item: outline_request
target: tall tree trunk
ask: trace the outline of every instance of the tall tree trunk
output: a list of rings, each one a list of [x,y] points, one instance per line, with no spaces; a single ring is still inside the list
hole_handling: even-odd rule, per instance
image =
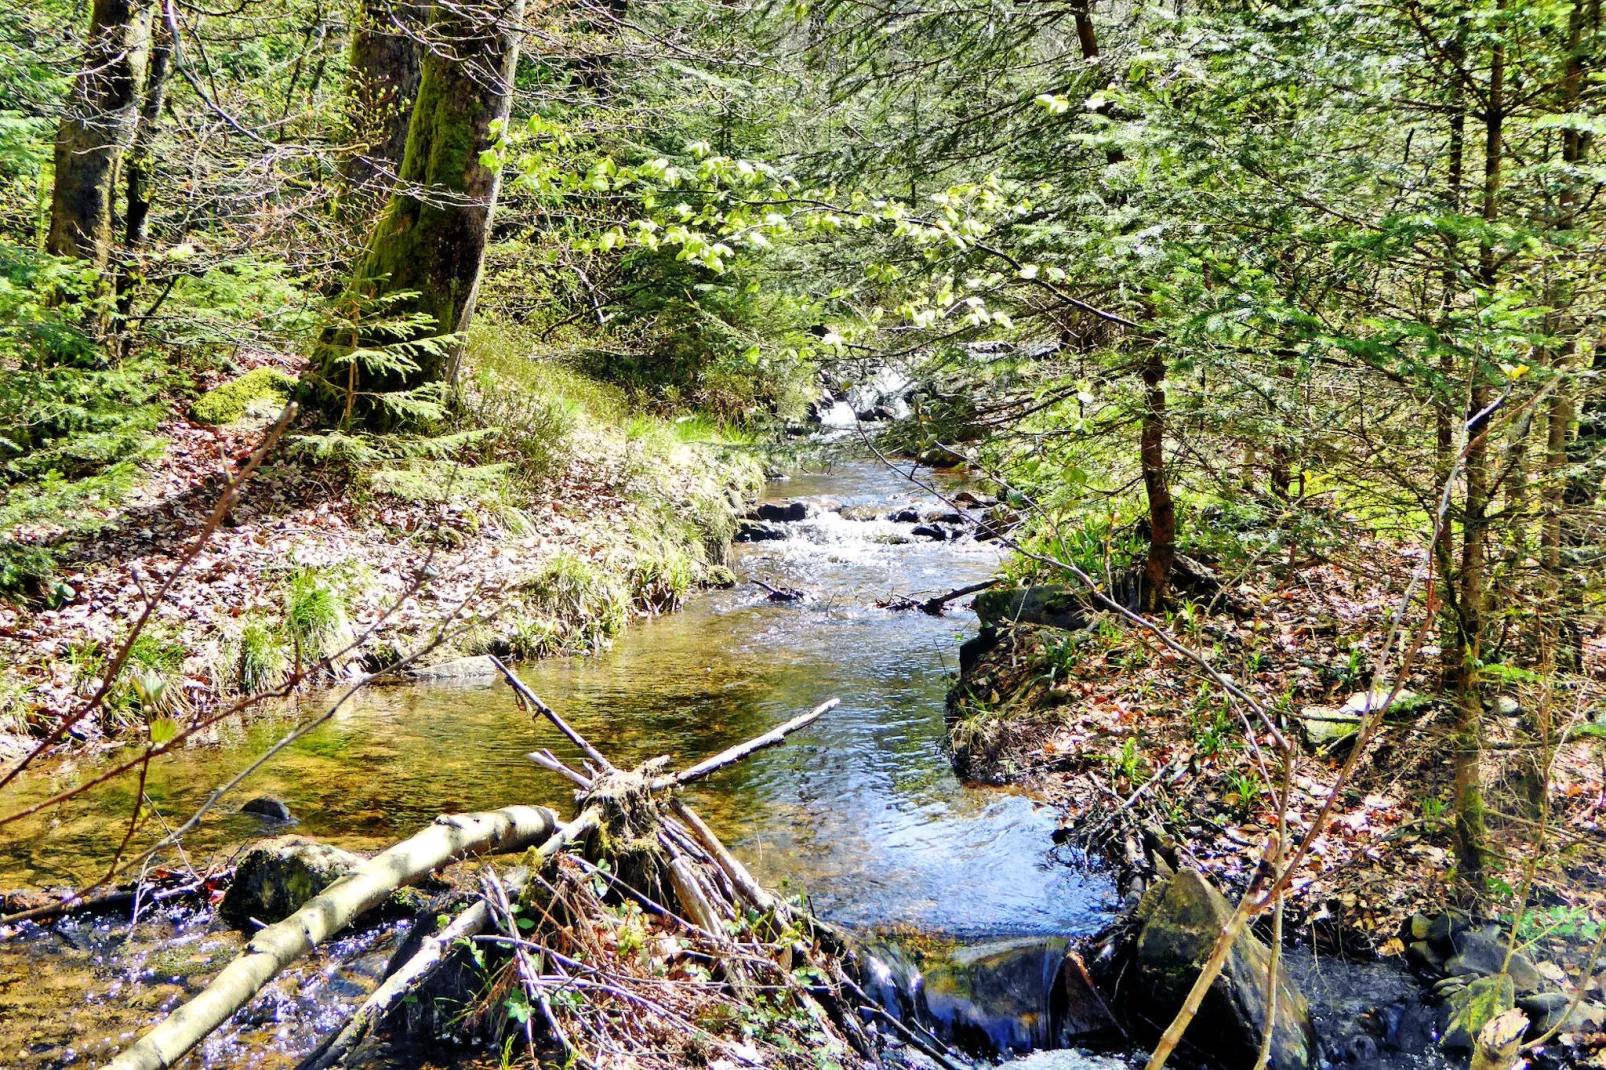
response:
[[[83,66],[71,92],[67,110],[58,127],[54,152],[55,175],[46,251],[55,255],[88,260],[97,270],[107,267],[114,243],[114,201],[120,163],[136,128],[140,91],[146,76],[153,10],[149,0],[94,0]]]
[[[170,32],[164,24],[158,28],[150,51],[147,78],[139,113],[138,125],[126,161],[124,255],[120,264],[116,286],[118,319],[126,320],[130,312],[138,276],[135,263],[139,252],[148,243],[151,200],[150,185],[153,169],[152,151],[167,93],[173,46]]]
[[[1144,604],[1146,609],[1153,611],[1160,609],[1166,596],[1175,555],[1176,529],[1175,506],[1168,484],[1164,454],[1166,396],[1163,385],[1166,372],[1164,359],[1157,346],[1148,343],[1140,372],[1145,386],[1144,405],[1140,434],[1140,459],[1149,512],[1150,539],[1145,569]]]
[[[390,193],[404,161],[412,111],[422,75],[424,48],[420,40],[423,24],[415,5],[405,0],[363,0],[350,51],[348,122],[354,149],[342,168],[349,195],[341,207],[349,219],[366,215],[365,206]]]
[[[1457,613],[1460,661],[1456,675],[1456,695],[1459,707],[1454,767],[1458,874],[1465,888],[1475,896],[1485,892],[1487,839],[1481,775],[1483,702],[1478,669],[1487,612],[1487,556],[1489,489],[1488,421],[1472,423],[1466,456],[1466,496]],[[1484,114],[1486,136],[1482,216],[1491,225],[1499,220],[1503,148],[1505,46],[1498,38],[1491,48],[1487,102]],[[1472,382],[1469,392],[1469,418],[1487,408],[1493,394],[1479,362],[1467,369]],[[1480,279],[1486,291],[1492,291],[1497,282],[1497,259],[1493,246],[1486,238],[1480,248]]]
[[[387,304],[382,313],[389,319],[408,312],[428,317],[433,325],[414,332],[416,339],[460,334],[468,328],[475,306],[487,241],[500,183],[500,162],[486,159],[509,115],[524,0],[436,5],[427,33],[431,43],[424,58],[398,185],[369,237],[354,274],[351,293],[356,304],[407,291],[415,296]],[[370,373],[359,384],[362,369],[324,356],[318,361],[326,383],[349,404],[354,391],[385,392],[454,381],[463,346],[459,339],[441,353],[417,356],[418,369],[406,375]],[[394,335],[381,335],[363,342],[396,342]]]

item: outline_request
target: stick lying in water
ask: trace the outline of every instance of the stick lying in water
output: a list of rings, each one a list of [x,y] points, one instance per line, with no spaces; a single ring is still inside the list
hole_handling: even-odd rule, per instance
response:
[[[489,850],[512,850],[547,838],[557,827],[556,814],[544,807],[514,806],[495,811],[438,817],[433,825],[379,854],[334,883],[287,918],[256,933],[238,957],[196,997],[185,1004],[108,1064],[108,1070],[166,1070],[255,996],[280,970],[344,927],[358,915],[379,904],[399,888],[462,856]]]
[[[650,785],[654,791],[669,787],[685,785],[706,777],[718,770],[741,760],[756,751],[783,743],[788,735],[807,726],[840,704],[840,699],[832,697],[809,712],[791,720],[764,734],[725,750],[679,773],[657,778]]]

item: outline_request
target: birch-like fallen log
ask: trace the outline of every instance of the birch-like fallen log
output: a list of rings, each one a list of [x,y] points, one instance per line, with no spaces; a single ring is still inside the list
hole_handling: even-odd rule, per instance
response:
[[[258,932],[235,960],[200,993],[106,1065],[108,1070],[165,1070],[252,999],[280,970],[338,931],[363,912],[383,902],[394,891],[463,856],[479,852],[517,849],[550,836],[557,826],[555,814],[544,807],[514,806],[488,812],[443,816],[418,834],[380,853],[334,883],[287,918]]]
[[[332,1034],[298,1065],[297,1070],[325,1070],[344,1063],[347,1057],[392,1010],[423,985],[445,961],[447,952],[459,941],[480,934],[490,922],[490,909],[482,897],[461,913],[441,931],[423,939],[417,951],[366,998],[338,1033]],[[533,861],[539,866],[571,842],[596,828],[601,812],[591,807],[573,821],[559,827],[539,848]],[[503,882],[508,892],[516,897],[528,879],[530,870],[521,866],[505,873]]]

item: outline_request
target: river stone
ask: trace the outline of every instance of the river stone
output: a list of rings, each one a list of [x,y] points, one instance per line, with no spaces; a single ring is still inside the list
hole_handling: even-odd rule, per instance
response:
[[[810,504],[799,501],[778,503],[761,503],[749,513],[748,519],[770,522],[795,522],[807,519],[811,514]]]
[[[1569,1017],[1573,998],[1561,992],[1551,991],[1517,999],[1517,1006],[1527,1014],[1531,1023],[1528,1035],[1533,1039],[1555,1029],[1559,1032],[1575,1032],[1598,1031],[1606,1019],[1606,1008],[1583,1000]]]
[[[1070,589],[1062,585],[1040,585],[1026,588],[994,588],[977,595],[975,602],[976,613],[984,627],[1006,624],[1038,624],[1069,630],[1081,630],[1090,624],[1087,610]]]
[[[287,805],[279,799],[267,796],[263,796],[248,801],[241,808],[241,812],[253,814],[271,820],[281,822],[287,822],[292,820],[292,815]]]
[[[1198,871],[1184,868],[1146,896],[1138,911],[1143,922],[1136,948],[1138,1014],[1158,1028],[1169,1022],[1181,1007],[1234,909]],[[1270,950],[1246,930],[1236,939],[1221,973],[1211,987],[1189,1031],[1188,1038],[1227,1065],[1253,1065],[1266,1024],[1265,984],[1270,966]],[[1269,1065],[1274,1070],[1307,1070],[1317,1063],[1317,1042],[1308,1003],[1279,962],[1277,1007]]]
[[[908,523],[912,524],[919,523],[921,519],[920,514],[916,509],[910,508],[906,508],[891,512],[888,517],[889,520],[896,523]]]
[[[253,845],[239,861],[235,874],[219,906],[219,915],[235,928],[247,929],[255,922],[273,923],[287,917],[337,879],[361,863],[364,859],[347,851],[300,836],[282,836],[261,841]]]
[[[779,541],[788,538],[784,532],[766,523],[748,520],[743,520],[740,525],[734,541],[743,542]]]
[[[1450,1019],[1440,1043],[1445,1050],[1470,1050],[1474,1039],[1488,1022],[1514,1005],[1514,993],[1510,976],[1476,978],[1463,988],[1449,992]]]
[[[946,541],[948,537],[948,532],[940,526],[923,524],[911,529],[910,534],[916,537],[923,538],[933,541]]]
[[[880,516],[877,506],[859,504],[843,506],[838,513],[842,518],[852,521],[874,521]]]
[[[1445,969],[1450,976],[1489,976],[1498,974],[1505,965],[1517,992],[1525,994],[1539,991],[1544,985],[1544,980],[1527,956],[1519,951],[1512,953],[1507,964],[1507,945],[1504,939],[1498,939],[1483,931],[1469,930],[1455,935],[1452,941],[1456,953],[1446,962]]]

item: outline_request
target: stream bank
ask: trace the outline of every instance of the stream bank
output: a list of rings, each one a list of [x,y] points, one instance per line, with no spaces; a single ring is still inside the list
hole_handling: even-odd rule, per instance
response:
[[[1462,1058],[1491,1011],[1518,1005],[1528,1017],[1527,1040],[1549,1040],[1533,1054],[1535,1065],[1571,1065],[1606,1046],[1601,988],[1587,973],[1593,933],[1552,919],[1577,916],[1575,889],[1598,889],[1598,875],[1582,854],[1546,874],[1507,961],[1515,903],[1496,899],[1479,919],[1454,912],[1451,825],[1443,816],[1450,763],[1431,760],[1453,711],[1431,696],[1432,681],[1419,672],[1397,698],[1342,793],[1337,816],[1291,880],[1286,898],[1285,950],[1310,1001],[1329,1058],[1370,1066],[1423,1066]],[[1191,661],[1114,615],[1095,611],[1071,589],[1047,583],[1022,589],[996,589],[976,599],[982,630],[961,651],[961,675],[948,697],[949,750],[957,772],[995,784],[1031,785],[1054,801],[1062,816],[1055,837],[1109,861],[1128,904],[1143,904],[1178,871],[1198,873],[1228,893],[1243,889],[1275,825],[1272,793],[1252,754],[1277,750],[1270,732],[1247,724]],[[1375,616],[1359,613],[1349,580],[1316,564],[1280,582],[1271,573],[1228,590],[1201,561],[1187,561],[1194,584],[1163,623],[1252,691],[1275,696],[1281,727],[1304,748],[1292,785],[1289,826],[1306,830],[1333,790],[1368,692],[1349,693],[1334,619],[1374,631],[1386,628],[1386,592],[1366,591]],[[1517,732],[1523,711],[1516,696],[1502,695],[1506,731]],[[1518,789],[1498,772],[1487,776],[1497,795]],[[1562,785],[1578,772],[1575,755],[1557,774]],[[1577,822],[1581,807],[1569,799],[1556,807]],[[1503,971],[1516,983],[1489,1001]],[[1316,964],[1347,962],[1335,975]]]

